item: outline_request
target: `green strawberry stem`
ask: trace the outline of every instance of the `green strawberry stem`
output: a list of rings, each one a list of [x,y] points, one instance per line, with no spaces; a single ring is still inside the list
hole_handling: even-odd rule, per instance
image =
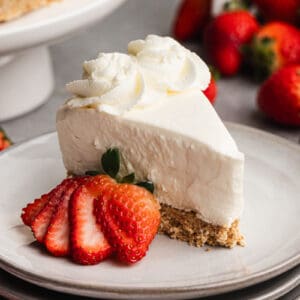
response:
[[[120,153],[118,148],[109,148],[103,155],[101,160],[103,171],[113,178],[117,178],[116,177],[120,169]]]
[[[248,10],[251,6],[251,0],[232,0],[225,2],[225,3],[223,7],[223,11],[229,11],[244,10]]]
[[[92,171],[87,171],[86,170],[85,175],[92,176],[96,176],[101,174],[101,172],[97,170],[90,170]]]
[[[154,184],[150,181],[144,181],[136,183],[136,185],[144,188],[148,190],[149,192],[154,193]]]
[[[13,143],[9,137],[7,135],[5,131],[2,127],[0,127],[0,131],[3,135],[4,140],[8,141],[10,144],[11,146]]]
[[[276,67],[276,59],[275,54],[273,48],[274,42],[273,38],[265,37],[263,38],[254,38],[251,43],[251,44],[243,46],[241,49],[247,62],[249,62],[253,76],[256,81],[261,81],[267,78],[273,72]]]
[[[121,183],[134,183],[135,179],[135,173],[131,173],[125,176],[118,181]]]
[[[220,79],[221,78],[221,74],[219,70],[214,66],[210,65],[208,65],[212,78],[216,81]]]

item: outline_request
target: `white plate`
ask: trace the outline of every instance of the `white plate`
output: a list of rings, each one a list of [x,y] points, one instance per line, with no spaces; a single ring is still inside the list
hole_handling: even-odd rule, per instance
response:
[[[2,268],[21,278],[47,288],[80,295],[110,298],[161,298],[171,297],[184,298],[217,294],[249,286],[280,274],[300,263],[300,239],[299,226],[300,204],[300,147],[275,136],[243,126],[230,124],[229,128],[240,148],[246,155],[245,190],[246,205],[242,223],[242,230],[246,237],[247,244],[246,248],[238,247],[231,250],[220,248],[215,248],[208,252],[168,238],[164,236],[157,236],[152,245],[146,258],[132,267],[121,266],[110,260],[95,266],[84,267],[76,265],[66,259],[51,257],[34,243],[30,231],[22,225],[19,217],[21,209],[25,204],[57,184],[65,175],[55,133],[45,135],[8,150],[0,156],[1,207],[0,216],[0,263]]]
[[[295,299],[300,293],[300,270],[300,266],[299,266],[265,282],[243,289],[211,297],[210,296],[209,300],[266,300],[278,299],[284,295],[287,297],[291,294],[297,295],[293,297],[285,299]],[[92,298],[83,297],[52,291],[33,285],[8,274],[4,271],[0,270],[0,296],[2,296],[6,299],[35,300],[39,299],[48,300],[58,299],[69,300],[88,300]],[[99,293],[97,297],[101,297],[101,293]],[[279,299],[283,300],[286,298],[281,298]]]
[[[54,3],[47,7],[34,11],[14,20],[0,24],[0,54],[7,54],[7,53],[47,43],[73,32],[80,30],[102,18],[108,14],[121,4],[125,0],[62,0],[62,2]]]

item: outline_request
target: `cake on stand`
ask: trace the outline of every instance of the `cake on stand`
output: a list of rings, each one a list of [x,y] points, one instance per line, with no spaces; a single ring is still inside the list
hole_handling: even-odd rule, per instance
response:
[[[23,16],[15,20],[0,24],[0,122],[17,117],[30,111],[36,108],[45,102],[52,92],[54,83],[51,60],[47,46],[48,45],[88,26],[106,16],[119,6],[124,0],[64,0],[61,2],[55,3],[49,6]]]

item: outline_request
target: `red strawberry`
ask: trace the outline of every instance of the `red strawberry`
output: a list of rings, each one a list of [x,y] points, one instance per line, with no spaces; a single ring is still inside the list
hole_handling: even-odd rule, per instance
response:
[[[214,67],[210,66],[209,67],[211,75],[211,80],[208,87],[203,92],[208,99],[212,104],[214,104],[217,94],[218,89],[217,88],[216,79],[217,81],[220,77],[220,73]]]
[[[204,36],[204,45],[207,53],[213,65],[224,75],[235,75],[239,69],[242,62],[242,57],[240,49],[243,45],[251,41],[254,34],[258,29],[258,24],[255,18],[248,12],[244,10],[234,11],[226,12],[218,16],[213,20],[209,24],[206,28]]]
[[[30,203],[24,208],[23,208],[21,216],[22,219],[24,224],[30,227],[33,221],[36,217],[46,205],[48,203],[49,199],[51,192],[47,194],[46,194],[35,200],[33,201],[35,202]]]
[[[249,58],[254,70],[256,77],[261,78],[265,78],[280,68],[286,65],[296,63],[300,63],[300,34],[297,28],[282,22],[272,22],[260,28],[260,30],[255,35],[251,44]]]
[[[32,222],[31,224],[31,228],[35,237],[39,242],[43,242],[46,232],[51,220],[52,216],[56,210],[62,196],[70,184],[72,184],[72,179],[65,179],[61,184],[57,186],[54,190],[50,192],[49,199],[48,203],[46,205],[35,218]]]
[[[262,15],[267,21],[284,21],[289,23],[296,24],[299,22],[299,18],[300,2],[299,0],[254,0],[259,9],[259,13],[260,11]]]
[[[79,177],[74,179],[71,183],[66,189],[59,203],[57,208],[52,217],[49,225],[44,239],[44,243],[46,247],[49,252],[56,256],[65,256],[69,254],[69,231],[70,233],[69,224],[69,202],[74,191],[81,185],[86,182],[90,178],[86,177]]]
[[[173,27],[174,37],[179,40],[184,41],[194,36],[202,30],[207,23],[210,18],[211,14],[211,0],[185,0],[181,2]]]
[[[103,190],[109,190],[115,183],[113,179],[105,175],[100,175],[95,177],[85,184],[78,188],[71,198],[70,207],[70,218],[71,230],[70,234],[71,250],[71,256],[74,261],[81,264],[89,265],[98,263],[108,257],[112,252],[112,248],[106,239],[102,232],[99,224],[97,224],[94,214],[94,200],[101,194]]]
[[[145,256],[146,252],[158,229],[160,222],[159,204],[151,193],[141,187],[129,184],[118,184],[112,189],[104,191],[95,202],[95,212],[98,222],[101,226],[106,237],[116,251],[119,260],[126,263],[135,263]]]
[[[117,176],[120,166],[120,154],[118,148],[110,148],[101,158],[103,170],[117,179],[113,179],[107,175],[87,176],[66,179],[49,193],[36,200],[23,209],[22,216],[24,224],[29,225],[38,241],[44,243],[48,251],[56,256],[65,256],[70,255],[75,262],[87,265],[99,263],[115,251],[121,261],[131,263],[138,261],[144,256],[150,243],[157,232],[160,220],[159,207],[158,203],[148,190],[153,191],[154,187],[150,181],[139,182],[135,185],[125,184],[123,182],[134,182],[135,176],[131,173],[121,178]],[[88,174],[98,174],[98,171],[89,171]],[[112,246],[108,239],[112,240]],[[116,180],[123,183],[119,184]],[[103,215],[105,219],[101,220]]]
[[[287,125],[300,126],[300,64],[296,65],[287,66],[274,73],[271,77],[264,82],[260,89],[257,100],[259,108],[268,116],[276,122]]]
[[[8,137],[7,136],[2,128],[0,128],[0,151],[1,151],[7,148],[12,144]]]
[[[212,77],[211,76],[211,80],[209,85],[205,91],[203,91],[203,92],[208,99],[212,104],[214,104],[217,93],[217,87],[215,79]]]

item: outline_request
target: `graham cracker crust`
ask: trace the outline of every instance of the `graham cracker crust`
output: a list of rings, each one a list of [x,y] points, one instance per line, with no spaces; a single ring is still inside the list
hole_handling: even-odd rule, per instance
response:
[[[159,232],[167,235],[171,238],[180,240],[197,247],[201,247],[206,244],[212,246],[221,246],[229,248],[232,248],[237,245],[243,246],[245,245],[244,238],[239,230],[239,220],[235,220],[229,228],[224,227],[217,225],[210,224],[198,218],[195,212],[192,211],[188,212],[174,208],[165,204],[161,204],[161,223]]]
[[[59,0],[0,0],[0,22],[8,21],[12,19],[14,19],[26,13],[34,10],[40,7],[50,4],[51,2],[55,2]]]

